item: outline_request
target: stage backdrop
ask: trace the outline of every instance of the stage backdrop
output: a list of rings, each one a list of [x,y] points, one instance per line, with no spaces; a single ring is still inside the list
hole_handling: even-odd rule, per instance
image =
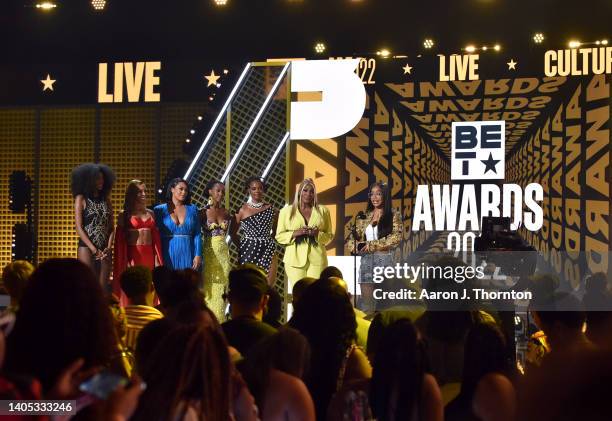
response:
[[[329,206],[336,219],[337,233],[328,253],[350,255],[344,243],[355,215],[366,208],[369,185],[377,180],[390,183],[394,207],[402,213],[404,229],[401,257],[406,258],[414,251],[447,251],[447,231],[426,230],[424,226],[412,230],[418,185],[451,184],[451,126],[453,122],[505,121],[505,176],[503,180],[492,180],[494,184],[518,184],[523,189],[531,183],[542,184],[543,194],[543,228],[532,232],[521,226],[520,231],[523,237],[540,252],[544,260],[574,288],[587,274],[600,271],[607,272],[610,241],[610,75],[545,76],[544,52],[527,54],[486,54],[480,53],[478,78],[474,80],[443,80],[442,58],[434,56],[376,60],[375,71],[364,64],[367,95],[366,111],[358,124],[350,133],[334,139],[292,141],[290,149],[291,195],[302,178],[313,177],[323,203]]]
[[[608,269],[607,254],[610,248],[610,66],[596,48],[592,51],[600,60],[588,69],[575,52],[535,50],[527,51],[481,51],[468,55],[419,54],[382,58],[364,57],[356,70],[367,91],[366,110],[355,128],[340,137],[321,140],[297,140],[288,142],[287,160],[280,159],[270,172],[272,202],[278,208],[291,201],[296,185],[306,176],[315,179],[321,200],[330,209],[336,235],[327,252],[331,255],[348,254],[344,242],[352,218],[366,206],[368,186],[376,180],[390,183],[394,206],[401,212],[405,229],[400,253],[403,258],[418,250],[446,250],[448,233],[412,225],[418,185],[451,184],[451,134],[452,122],[505,121],[504,179],[495,182],[517,184],[524,189],[533,182],[543,186],[543,227],[533,232],[521,227],[522,235],[541,252],[548,263],[574,286],[588,273]],[[161,198],[153,196],[171,174],[181,175],[195,155],[220,110],[224,109],[223,131],[216,131],[206,153],[195,163],[201,168],[194,183],[197,203],[202,195],[202,182],[211,177],[219,178],[240,147],[240,141],[276,82],[282,66],[274,65],[253,72],[253,84],[243,94],[244,108],[237,102],[222,108],[245,63],[223,63],[213,60],[183,63],[154,59],[144,62],[71,63],[3,66],[2,74],[18,75],[9,88],[0,93],[0,150],[4,159],[0,163],[0,200],[7,204],[0,212],[0,265],[11,261],[11,226],[26,219],[26,215],[8,211],[8,176],[12,171],[25,170],[33,182],[34,229],[37,261],[54,256],[75,256],[76,238],[69,184],[70,169],[85,161],[102,161],[112,166],[119,176],[112,200],[117,210],[121,207],[124,186],[130,179],[138,177],[148,184],[152,204]],[[229,178],[229,208],[233,211],[245,198],[239,187],[244,175],[262,172],[278,147],[288,121],[287,99],[290,87],[282,80],[263,118]]]

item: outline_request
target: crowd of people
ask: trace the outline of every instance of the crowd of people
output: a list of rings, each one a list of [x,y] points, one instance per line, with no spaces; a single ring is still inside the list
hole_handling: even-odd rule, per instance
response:
[[[128,303],[123,307],[116,296],[106,293],[89,267],[76,259],[50,259],[35,269],[28,262],[16,261],[3,268],[3,284],[12,301],[0,319],[0,399],[76,399],[78,411],[74,419],[137,420],[494,420],[603,420],[612,417],[612,409],[605,398],[607,382],[612,376],[612,316],[608,312],[584,313],[578,300],[566,293],[553,293],[555,301],[564,300],[566,311],[550,311],[541,299],[531,314],[548,348],[541,359],[521,373],[507,347],[508,338],[500,327],[499,315],[476,311],[437,311],[411,303],[380,310],[367,316],[355,309],[340,270],[327,266],[318,279],[306,277],[295,283],[292,317],[284,324],[270,302],[274,293],[262,268],[249,263],[231,269],[226,297],[231,313],[228,321],[218,321],[200,287],[200,274],[192,269],[173,270],[163,266],[153,269],[138,265],[125,269],[119,281]],[[83,392],[83,383],[97,373],[113,373],[131,381],[102,397]],[[600,290],[605,274],[594,274],[588,281],[590,292],[584,299],[610,300],[609,292]]]

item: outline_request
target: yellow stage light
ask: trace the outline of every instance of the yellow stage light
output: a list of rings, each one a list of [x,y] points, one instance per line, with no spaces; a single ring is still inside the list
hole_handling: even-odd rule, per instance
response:
[[[57,7],[57,6],[58,5],[51,1],[43,1],[45,2],[40,2],[36,4],[36,8],[44,10],[51,10]]]
[[[602,40],[601,39],[601,43],[602,45],[606,45],[608,44],[608,40],[606,39]]]
[[[576,40],[571,40],[568,44],[569,48],[577,48],[581,46],[581,42]]]
[[[434,45],[434,41],[431,39],[425,39],[423,43],[424,48],[429,49],[431,49]]]
[[[317,42],[314,48],[316,53],[318,54],[322,54],[326,49],[326,47],[324,43],[321,42]]]
[[[476,51],[476,47],[472,45],[467,45],[469,46],[466,46],[464,50],[469,53],[472,53]]]
[[[535,33],[533,37],[533,41],[537,44],[538,44],[542,43],[544,39],[544,35],[541,33]]]
[[[499,44],[495,44],[494,49],[496,51],[500,51],[501,49],[501,45]]]
[[[391,52],[387,49],[378,50],[376,54],[384,58],[388,58],[391,54]]]
[[[220,6],[224,6],[226,5],[228,0],[214,0],[215,5]]]
[[[103,10],[105,10],[104,9],[106,5],[106,0],[91,0],[91,4],[94,9],[98,11]]]

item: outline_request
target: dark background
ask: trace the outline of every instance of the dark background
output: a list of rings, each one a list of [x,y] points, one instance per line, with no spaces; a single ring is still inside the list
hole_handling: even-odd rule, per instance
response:
[[[229,0],[225,7],[216,6],[212,0],[149,1],[137,0],[109,0],[104,11],[95,11],[88,0],[58,0],[56,9],[46,12],[36,9],[34,0],[8,0],[0,4],[0,38],[3,44],[0,59],[0,105],[11,105],[95,102],[95,93],[85,92],[97,84],[97,63],[120,61],[162,61],[164,80],[174,79],[174,74],[180,74],[175,84],[162,93],[162,101],[198,101],[206,98],[210,92],[201,84],[203,73],[232,65],[232,76],[248,61],[293,57],[315,58],[314,46],[317,41],[325,42],[327,49],[323,56],[374,56],[377,49],[388,48],[395,54],[404,54],[412,58],[417,54],[429,55],[459,53],[469,42],[478,46],[500,44],[505,52],[535,53],[540,50],[566,48],[570,39],[591,42],[608,37],[612,12],[612,1],[594,0],[587,2],[548,0],[450,0],[446,1],[376,0]],[[54,95],[42,96],[40,81],[48,73],[58,81]],[[543,44],[537,46],[532,39],[534,32],[543,32],[546,38]],[[425,38],[432,38],[436,44],[433,50],[424,50],[422,43]]]

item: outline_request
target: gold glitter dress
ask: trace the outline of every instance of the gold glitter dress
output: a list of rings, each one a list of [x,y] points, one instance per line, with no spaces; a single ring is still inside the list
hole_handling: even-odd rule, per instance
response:
[[[230,220],[226,220],[221,223],[210,221],[206,221],[204,232],[204,280],[206,301],[209,308],[213,311],[220,323],[225,320],[225,314],[226,302],[223,297],[228,285],[228,277],[230,269],[230,263],[229,250],[226,241],[227,232]]]

